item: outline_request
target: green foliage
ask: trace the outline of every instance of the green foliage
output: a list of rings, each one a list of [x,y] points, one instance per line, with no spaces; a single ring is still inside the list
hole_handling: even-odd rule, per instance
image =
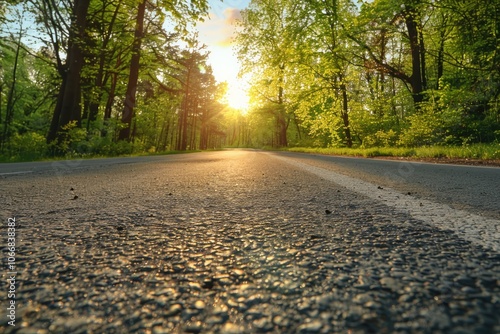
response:
[[[319,148],[301,147],[289,148],[288,150],[294,152],[314,153],[336,155],[342,155],[364,157],[396,157],[421,158],[435,158],[458,159],[489,159],[496,160],[500,159],[500,144],[496,143],[490,144],[476,144],[465,146],[439,146],[410,148],[398,147],[387,147],[357,148]]]
[[[394,130],[390,129],[388,131],[378,130],[375,134],[365,137],[363,143],[363,147],[392,147],[396,145],[399,137],[397,133]]]
[[[403,130],[400,136],[399,143],[404,146],[414,147],[438,144],[440,141],[440,132],[435,130],[440,128],[441,122],[440,118],[432,111],[412,115],[407,118],[409,125],[406,129]]]
[[[85,140],[87,136],[87,130],[78,126],[76,121],[72,121],[63,127],[61,135],[60,140],[50,143],[51,149],[54,152],[58,152],[63,154],[67,156],[74,156],[78,154],[83,154],[85,147]]]
[[[45,140],[45,136],[34,132],[28,132],[21,135],[16,132],[11,139],[10,143],[9,152],[9,156],[0,157],[0,160],[7,161],[30,161],[35,160],[46,157],[48,152],[48,146]]]

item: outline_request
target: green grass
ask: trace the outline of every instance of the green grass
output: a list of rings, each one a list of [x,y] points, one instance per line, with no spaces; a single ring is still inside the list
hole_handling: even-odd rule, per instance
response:
[[[391,157],[430,158],[469,159],[492,160],[500,160],[500,144],[473,144],[467,146],[459,147],[443,146],[421,147],[414,148],[396,147],[353,148],[318,148],[298,147],[286,149],[292,152],[300,152],[324,154],[366,157],[380,157],[384,156]]]
[[[140,152],[129,154],[111,155],[107,156],[99,154],[72,155],[50,157],[46,155],[37,155],[9,156],[0,156],[0,163],[30,162],[37,161],[53,161],[68,160],[91,159],[117,157],[151,156],[166,155],[179,154],[201,152],[200,150],[190,150],[188,151],[168,151],[148,153],[149,152]]]

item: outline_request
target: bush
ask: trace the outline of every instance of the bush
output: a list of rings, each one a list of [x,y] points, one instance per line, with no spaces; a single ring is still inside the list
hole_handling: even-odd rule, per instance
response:
[[[431,110],[422,110],[422,113],[415,114],[408,117],[409,127],[403,130],[399,138],[398,144],[408,147],[416,147],[429,145],[433,145],[440,142],[441,138],[441,118]]]
[[[59,140],[55,140],[49,144],[52,153],[58,155],[62,155],[66,156],[71,157],[82,155],[87,148],[85,142],[87,135],[87,130],[84,128],[79,128],[76,121],[73,121],[62,127],[62,131],[59,135]]]
[[[398,134],[393,130],[391,129],[387,131],[379,130],[374,134],[366,136],[363,141],[363,147],[391,147],[395,146],[398,140]]]
[[[28,132],[21,135],[16,132],[11,139],[10,144],[10,159],[17,160],[33,160],[45,157],[48,151],[48,146],[44,136],[35,132]]]

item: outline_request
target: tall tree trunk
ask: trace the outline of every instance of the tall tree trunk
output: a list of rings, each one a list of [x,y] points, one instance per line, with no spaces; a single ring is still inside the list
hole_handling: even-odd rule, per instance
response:
[[[23,27],[22,25],[23,19],[21,21],[19,32],[15,57],[13,70],[12,77],[12,82],[8,92],[6,111],[3,133],[1,137],[0,146],[0,150],[3,151],[5,144],[9,141],[10,135],[10,126],[13,119],[14,113],[14,98],[15,90],[17,82],[17,71],[19,60],[19,56],[20,52]]]
[[[144,18],[145,16],[146,0],[143,0],[139,5],[138,9],[134,39],[134,42],[132,48],[132,56],[130,66],[130,70],[123,112],[121,120],[125,127],[120,131],[119,140],[130,140],[131,125],[134,113],[134,109],[136,101],[136,93],[139,74],[140,56],[140,52],[143,35]]]
[[[56,104],[49,129],[46,140],[49,144],[53,142],[57,139],[57,135],[59,130],[59,121],[62,108],[62,105],[67,78],[67,74],[65,72],[62,76],[62,82],[59,90]]]
[[[183,105],[179,119],[178,130],[179,128],[177,145],[176,150],[181,151],[185,151],[187,148],[188,135],[187,131],[188,127],[188,121],[189,111],[191,104],[191,86],[191,76],[194,59],[189,58],[186,63],[187,67],[187,73],[185,87]]]
[[[200,132],[199,147],[201,150],[205,150],[208,148],[209,128],[208,130],[209,125],[210,115],[210,109],[207,108],[203,113],[201,118],[200,127]]]
[[[104,119],[105,121],[111,118],[113,103],[114,105],[114,101],[116,89],[117,84],[118,76],[117,72],[121,65],[121,56],[119,55],[117,59],[116,67],[114,72],[112,74],[111,84],[110,89],[107,100],[104,113]]]
[[[86,129],[89,130],[90,126],[89,116],[89,112],[92,98],[91,95],[92,95],[91,92],[84,92],[83,95],[83,109],[82,120],[87,120],[86,125]]]
[[[203,120],[201,124],[200,133],[199,148],[202,150],[206,150],[207,148],[207,144],[208,132],[206,127],[206,123],[205,125]]]
[[[420,60],[421,72],[422,88],[424,91],[427,89],[427,85],[426,64],[426,54],[424,41],[423,32],[423,28],[421,24],[419,24],[419,31],[418,29],[419,41]]]
[[[167,122],[166,120],[165,132],[162,144],[162,151],[165,151],[167,147],[168,143],[169,134],[170,130],[170,118]]]
[[[67,60],[68,66],[67,74],[61,106],[59,124],[59,132],[68,124],[74,121],[80,126],[81,120],[81,71],[84,64],[84,57],[82,48],[85,37],[85,30],[87,22],[87,14],[90,0],[78,0],[75,2],[74,15],[74,19],[71,26],[70,37],[70,43]]]
[[[387,31],[383,30],[381,36],[381,54],[380,56],[383,62],[386,58],[386,42],[387,44],[386,37],[386,32]],[[380,92],[383,93],[384,93],[385,89],[385,74],[383,71],[379,71],[380,75],[379,79],[380,83]]]
[[[346,144],[349,148],[352,147],[352,139],[350,125],[348,110],[348,102],[347,89],[346,84],[345,84],[343,75],[340,75],[339,78],[340,84],[340,88],[342,95],[342,109],[341,113],[344,127],[344,132],[346,139]]]
[[[405,12],[405,21],[409,37],[412,63],[412,73],[410,77],[410,84],[412,88],[412,95],[416,108],[423,100],[423,82],[422,73],[426,73],[422,69],[422,64],[421,59],[422,54],[419,36],[417,19],[413,9],[411,9]]]
[[[88,116],[88,124],[89,124],[97,119],[99,108],[100,102],[103,94],[102,90],[103,86],[103,79],[104,61],[102,61],[94,82],[94,88],[97,90],[97,94],[90,94],[87,118]]]
[[[59,64],[58,69],[62,79],[55,108],[47,136],[47,144],[57,140],[62,140],[63,131],[61,131],[69,122],[76,121],[80,126],[81,116],[81,87],[80,83],[81,77],[81,70],[84,63],[84,59],[82,49],[82,42],[85,38],[85,30],[87,22],[87,14],[90,0],[76,0],[73,9],[73,16],[70,29],[69,40],[69,45],[67,53],[66,65]]]
[[[191,128],[190,138],[190,142],[189,146],[190,150],[195,150],[196,148],[196,137],[197,117],[194,115],[192,115]],[[195,104],[196,106],[196,103]]]
[[[278,117],[277,124],[278,122],[278,141],[277,143],[278,147],[286,147],[288,146],[287,135],[287,129],[288,127],[284,113],[280,111]]]
[[[277,123],[278,130],[277,147],[288,147],[287,134],[287,130],[288,126],[286,120],[286,113],[284,109],[284,91],[282,85],[278,89],[278,100]],[[284,67],[282,64],[280,67],[281,72],[283,72]],[[280,83],[283,82],[282,75],[280,78]]]
[[[175,120],[176,119],[173,119],[172,124],[172,128],[173,130],[171,131],[170,138],[170,147],[174,147],[175,139],[175,134],[176,136],[175,129],[175,125],[176,127]]]
[[[436,89],[440,90],[440,79],[442,78],[444,71],[444,45],[445,41],[444,38],[444,33],[441,34],[441,35],[438,52],[437,61],[437,74]]]

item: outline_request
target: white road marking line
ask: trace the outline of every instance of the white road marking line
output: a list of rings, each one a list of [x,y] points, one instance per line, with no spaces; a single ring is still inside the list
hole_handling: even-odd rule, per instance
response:
[[[418,199],[412,196],[400,193],[390,188],[386,187],[379,189],[376,185],[329,170],[293,160],[293,159],[275,155],[271,155],[274,157],[289,164],[302,169],[324,179],[338,184],[350,190],[361,194],[392,207],[401,212],[408,213],[415,218],[438,228],[445,230],[452,230],[460,237],[471,242],[496,251],[500,251],[500,221],[492,218],[487,218],[461,210],[454,209],[447,205],[433,202],[428,200]]]
[[[32,171],[19,171],[17,172],[12,172],[0,173],[0,176],[6,175],[10,175],[25,174],[32,173]]]

